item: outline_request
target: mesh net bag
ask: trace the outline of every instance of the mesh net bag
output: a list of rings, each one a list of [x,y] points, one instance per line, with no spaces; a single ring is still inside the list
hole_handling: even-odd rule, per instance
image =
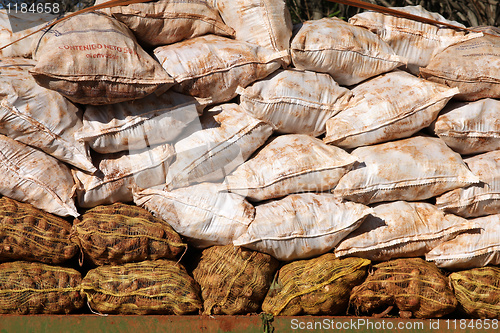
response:
[[[454,311],[457,305],[457,301],[448,283],[447,279],[434,264],[427,262],[420,258],[406,258],[384,262],[373,266],[373,271],[362,284],[353,289],[349,302],[355,308],[356,314],[373,314],[379,311],[389,312],[394,306],[399,309],[399,315],[404,318],[414,317],[419,318],[432,318],[441,317]]]
[[[281,268],[262,305],[262,311],[276,315],[292,316],[301,315],[335,315],[346,311],[350,293],[353,287],[361,283],[366,275],[367,267],[371,262],[366,259],[356,258],[336,259],[332,253],[328,253],[314,259],[294,261]]]
[[[0,313],[5,314],[46,314],[69,313],[84,306],[84,299],[80,292],[81,274],[77,271],[73,269],[54,266],[36,262],[17,261],[0,264]]]
[[[214,246],[204,250],[197,266],[193,271],[194,279],[200,284],[204,303],[204,314],[226,314],[230,315],[251,313],[259,310],[262,302],[266,295],[279,264],[277,260],[266,254],[229,245],[225,246]]]
[[[71,242],[69,237],[71,228],[71,224],[64,219],[38,209],[29,204],[16,201],[7,197],[2,197],[0,200],[0,261],[24,260],[27,261],[38,261],[50,264],[58,264],[70,259],[77,253],[78,249],[77,245]]]
[[[136,261],[153,260],[162,258],[173,259],[188,246],[182,242],[181,238],[170,225],[160,219],[155,217],[145,209],[136,206],[120,203],[116,203],[111,205],[94,207],[81,216],[81,221],[76,219],[72,229],[71,239],[80,246],[82,250],[95,265],[118,264]]]
[[[454,290],[455,295],[458,301],[458,309],[463,312],[474,318],[479,318],[500,319],[500,267],[487,266],[489,267],[476,268],[464,271],[452,273],[449,277],[450,282]]]
[[[192,277],[190,277],[184,267],[173,261],[161,259],[153,261],[146,261],[113,266],[101,266],[89,271],[82,281],[82,290],[86,297],[91,308],[102,313],[137,314],[141,315],[146,314],[182,315],[200,311],[202,307],[199,287]]]

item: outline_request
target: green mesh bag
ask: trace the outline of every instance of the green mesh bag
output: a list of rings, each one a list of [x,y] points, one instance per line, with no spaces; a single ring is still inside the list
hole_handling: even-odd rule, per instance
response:
[[[81,220],[75,220],[71,234],[71,240],[79,245],[82,250],[91,260],[95,265],[118,264],[147,260],[166,259],[175,259],[177,255],[185,250],[187,246],[175,230],[164,221],[155,217],[145,209],[136,206],[119,203],[109,205],[98,206],[87,211],[81,216]]]
[[[33,207],[31,204],[18,202],[7,197],[2,197],[0,200],[0,261],[11,261],[15,260],[30,261],[38,261],[49,264],[59,264],[73,257],[78,251],[78,246],[70,241],[71,224],[67,221],[61,218]]]
[[[202,256],[193,272],[194,279],[201,285],[202,297],[204,304],[204,314],[225,314],[232,315],[258,312],[272,281],[274,275],[279,265],[278,261],[269,255],[254,251],[228,245],[226,246],[214,246],[204,250]]]
[[[313,259],[295,261],[285,265],[279,271],[262,305],[262,310],[273,315],[293,316],[300,315],[334,315],[342,313],[347,310],[349,296],[353,287],[361,283],[365,277],[370,260],[357,258],[336,259],[332,253],[328,253]]]
[[[373,266],[373,270],[362,284],[353,289],[350,299],[350,303],[355,309],[357,314],[373,314],[378,312],[389,313],[395,306],[399,311],[400,317],[407,318],[413,317],[420,318],[435,318],[444,316],[454,311],[457,305],[457,301],[449,285],[448,280],[433,263],[427,262],[419,258],[407,258],[388,261]]]
[[[171,314],[182,315],[200,311],[202,307],[199,287],[183,266],[173,261],[162,259],[152,261],[146,261],[113,266],[101,266],[89,271],[82,281],[82,290],[86,296],[91,309],[103,313],[134,314]]]
[[[50,314],[69,313],[84,306],[84,299],[80,292],[81,274],[77,271],[73,269],[53,266],[37,262],[15,261],[0,264],[0,313],[5,314]]]
[[[489,267],[476,268],[464,271],[452,273],[449,278],[457,299],[459,303],[458,307],[461,312],[465,313],[474,318],[500,319],[500,267],[489,266]]]

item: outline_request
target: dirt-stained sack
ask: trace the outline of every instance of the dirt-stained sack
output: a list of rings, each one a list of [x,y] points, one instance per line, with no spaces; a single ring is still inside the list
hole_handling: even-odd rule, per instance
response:
[[[114,6],[100,11],[112,16],[127,25],[137,38],[138,42],[147,46],[158,46],[172,44],[184,40],[207,34],[213,34],[231,37],[235,36],[235,31],[224,23],[217,10],[213,8],[204,0],[186,0],[180,1],[161,0],[142,3],[134,3],[124,6]]]
[[[500,265],[500,232],[499,228],[500,222],[500,214],[474,218],[473,221],[477,225],[478,229],[462,233],[456,237],[435,247],[425,256],[427,261],[433,261],[437,266],[451,270],[460,270],[478,267],[483,267],[487,265]]]
[[[46,31],[41,39],[36,44],[33,57],[38,63],[30,72],[41,86],[57,91],[74,102],[85,104],[110,104],[145,97],[160,88],[167,89],[175,82],[165,71],[160,64],[141,48],[133,35],[124,24],[106,15],[95,12],[91,12],[78,15],[57,24]]]
[[[336,259],[333,254],[327,253],[317,258],[306,260],[300,260],[289,263],[280,268],[262,305],[262,310],[275,316],[322,315],[342,315],[346,313],[349,298],[352,288],[362,283],[366,275],[370,261],[365,259],[357,258]]]
[[[373,33],[363,28],[355,26],[337,18],[333,17],[304,22],[295,34],[291,42],[291,48],[292,62],[296,68],[329,74],[341,85],[348,86],[356,84],[371,77],[387,72],[404,64],[406,60],[394,53],[390,46]]]
[[[347,108],[334,116],[326,122],[326,135],[324,142],[345,148],[353,148],[395,140],[409,137],[420,130],[429,126],[438,116],[439,112],[454,95],[458,94],[458,89],[449,88],[443,85],[430,82],[403,71],[394,71],[363,82],[352,89],[353,96]]]
[[[451,148],[455,151],[463,155],[484,153],[494,150],[500,149],[500,101],[493,99],[487,98],[472,102],[450,102],[441,112],[435,122],[431,123],[430,130],[438,136]]]
[[[351,202],[343,202],[337,199],[333,195],[326,193],[305,193],[303,194],[292,194],[282,199],[264,203],[255,207],[255,218],[245,233],[235,240],[232,244],[269,254],[281,261],[309,258],[323,254],[331,250],[352,231],[356,229],[373,210],[364,205]]]
[[[172,89],[185,94],[203,98],[211,98],[214,104],[226,102],[237,96],[236,90],[238,86],[245,87],[250,84],[269,75],[281,67],[280,61],[286,54],[269,50],[255,44],[216,35],[207,35],[156,48],[154,54],[163,67],[175,80],[176,84]]]
[[[120,265],[107,265],[98,267],[89,271],[86,276],[82,279],[81,288],[87,299],[90,308],[103,314],[130,314],[143,315],[147,314],[182,315],[196,313],[201,310],[202,306],[199,287],[181,264],[168,260],[161,259],[152,261],[145,261]]]
[[[155,189],[133,190],[135,204],[147,209],[157,217],[162,219],[188,240],[189,244],[199,248],[204,248],[214,245],[228,245],[245,232],[255,216],[255,208],[241,196],[233,193],[228,193],[224,185],[212,183],[204,183],[170,191],[164,191]]]
[[[284,0],[208,0],[209,4],[218,10],[224,22],[234,29],[236,39],[259,45],[265,48],[278,52],[286,51],[288,54],[292,30],[292,22],[290,13]],[[285,65],[290,64],[290,57],[288,55],[282,59]]]
[[[207,315],[240,315],[260,312],[261,305],[272,282],[275,273],[279,265],[279,261],[266,254],[229,245],[225,246],[213,246],[203,251],[199,260],[193,271],[193,277],[200,286],[204,309],[203,313]]]
[[[337,257],[353,256],[365,258],[375,261],[383,261],[405,257],[418,257],[423,256],[438,244],[453,238],[459,233],[476,228],[474,222],[451,214],[445,214],[432,204],[420,202],[410,202],[398,201],[378,205],[373,208],[373,214],[367,217],[362,224],[340,243],[334,250]]]
[[[113,265],[146,260],[167,259],[176,259],[177,255],[185,251],[187,246],[176,232],[164,221],[155,217],[149,212],[143,208],[122,203],[116,203],[111,205],[99,206],[86,211],[80,218],[75,220],[71,232],[71,240],[79,245],[84,254],[96,265],[104,265],[109,264]]]
[[[88,172],[97,171],[91,160],[87,145],[75,139],[75,134],[82,126],[81,113],[77,107],[57,92],[39,86],[27,70],[35,66],[36,62],[30,59],[2,58],[0,62],[0,133],[25,144],[38,148],[58,159]]]
[[[19,315],[38,314],[67,314],[83,307],[84,303],[84,297],[80,294],[82,277],[79,271],[69,268],[54,266],[36,262],[16,261],[0,264],[0,313],[5,314],[15,314]]]
[[[64,219],[38,209],[29,204],[19,202],[3,196],[0,200],[0,261],[24,260],[27,261],[38,261],[49,264],[59,264],[72,258],[78,252],[78,247],[70,241],[71,224]]]
[[[459,87],[460,93],[454,98],[466,101],[474,101],[485,98],[500,98],[500,38],[496,36],[485,35],[482,37],[476,38],[458,43],[450,46],[444,50],[434,55],[426,67],[420,69],[420,75],[424,78],[431,81],[441,83],[453,87]]]
[[[444,211],[468,218],[496,214],[500,214],[500,150],[478,155],[464,159],[464,161],[468,166],[472,172],[480,178],[481,183],[458,189],[448,192],[436,198],[436,205]]]
[[[281,133],[307,134],[316,137],[324,133],[326,129],[326,121],[333,116],[346,108],[352,95],[349,90],[338,85],[329,74],[295,70],[290,69],[277,71],[266,78],[253,83],[245,88],[239,87],[236,92],[240,95],[240,106],[255,117],[273,125],[276,130]]]
[[[198,114],[202,112],[203,106],[195,98],[177,93],[170,90],[159,96],[153,94],[141,99],[108,105],[95,106],[87,105],[83,117],[83,126],[76,132],[75,137],[88,143],[93,150],[102,154],[123,151],[143,149],[147,146],[161,144],[173,141],[185,128],[191,122],[198,119]]]
[[[500,267],[490,266],[487,267],[477,268],[453,273],[448,276],[458,302],[458,310],[470,317],[484,319],[500,319]]]
[[[144,188],[163,186],[165,182],[167,171],[171,162],[175,155],[173,147],[169,144],[164,144],[135,151],[114,153],[110,154],[94,154],[94,161],[98,168],[98,172],[94,174],[90,174],[77,170],[72,170],[73,176],[77,185],[77,202],[80,207],[89,208],[105,204],[111,204],[117,202],[129,202],[133,201],[131,186],[135,185]]]
[[[205,111],[199,122],[194,122],[184,130],[184,135],[179,138],[175,144],[176,160],[169,168],[166,180],[167,189],[172,189],[206,181],[219,181],[249,158],[257,149],[263,145],[273,132],[272,126],[251,116],[242,109],[239,105],[230,103],[213,107]]]
[[[259,201],[282,197],[292,193],[309,192],[321,192],[329,190],[335,187],[342,176],[351,170],[357,159],[340,148],[324,144],[321,140],[304,134],[291,134],[274,137],[250,159],[238,167],[224,179],[229,191],[243,195],[254,201]]]
[[[79,215],[74,202],[75,184],[68,166],[44,152],[14,140],[3,135],[0,135],[0,175],[0,194],[11,198],[18,201],[30,203],[37,208],[60,216],[71,216],[76,217]]]
[[[419,68],[427,66],[433,55],[453,44],[466,40],[482,36],[482,33],[468,33],[443,26],[420,22],[413,20],[372,11],[367,11],[355,15],[347,20],[351,24],[365,28],[375,33],[383,40],[400,56],[405,57],[408,61],[407,68],[415,75],[419,75]],[[445,19],[442,15],[428,11],[419,5],[417,6],[395,7],[389,7],[394,9],[425,18],[431,19],[461,27],[465,27],[463,24]]]
[[[416,201],[428,199],[454,189],[479,183],[479,178],[470,171],[459,154],[452,151],[441,139],[423,136],[416,136],[411,138],[358,148],[350,153],[359,159],[360,164],[343,176],[332,192],[338,197],[366,204],[385,201]]]

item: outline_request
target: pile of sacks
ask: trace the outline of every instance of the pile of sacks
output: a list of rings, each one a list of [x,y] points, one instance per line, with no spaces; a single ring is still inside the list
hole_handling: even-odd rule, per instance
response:
[[[454,311],[458,303],[451,288],[442,308],[408,307],[404,301],[370,303],[374,290],[391,295],[397,292],[362,285],[369,263],[393,264],[415,281],[437,266],[454,271],[493,267],[491,285],[498,284],[500,259],[500,33],[497,28],[485,27],[466,32],[374,12],[358,13],[347,22],[333,17],[292,25],[284,0],[228,0],[182,1],[163,0],[108,8],[75,16],[34,35],[20,54],[6,47],[0,62],[0,194],[72,222],[72,240],[78,239],[75,229],[87,212],[118,203],[127,203],[150,212],[182,237],[172,242],[204,251],[190,274],[176,262],[181,250],[167,257],[193,289],[180,292],[185,299],[201,293],[207,314],[256,312],[261,308],[272,314],[340,314],[350,303],[360,313],[375,313],[385,307],[399,307],[401,316],[439,317]],[[94,282],[114,274],[129,274],[132,280],[164,267],[143,250],[141,256],[112,261],[92,261],[109,269],[94,276]],[[86,292],[90,304],[99,311],[113,313],[164,313],[165,305],[156,304],[146,311],[140,300],[116,309],[117,300],[100,304]],[[230,267],[239,267],[238,293],[249,296],[217,299],[217,292],[228,283]],[[458,24],[417,6],[398,9],[436,21]],[[108,227],[88,227],[85,240],[101,255],[109,247],[88,233]],[[203,309],[199,298],[182,308],[170,308],[166,313],[185,314]],[[136,290],[142,286],[119,286],[111,276],[108,286],[92,286],[91,290]],[[480,317],[500,317],[500,296],[487,302],[497,307],[487,315],[473,307]],[[304,281],[317,286],[312,297],[299,288]],[[345,282],[333,298],[328,286],[339,279]],[[448,279],[437,270],[433,274],[443,288],[449,288]],[[172,231],[155,231],[147,237],[166,238]],[[310,265],[314,266],[287,271],[286,265]],[[148,267],[121,267],[137,262]],[[141,241],[117,248],[138,247]],[[30,260],[15,255],[6,260]],[[111,229],[120,229],[110,217]],[[295,271],[307,277],[289,277]],[[288,288],[287,276],[296,282]],[[230,311],[220,304],[230,301]],[[122,235],[135,228],[123,227]],[[155,242],[155,251],[165,246]]]

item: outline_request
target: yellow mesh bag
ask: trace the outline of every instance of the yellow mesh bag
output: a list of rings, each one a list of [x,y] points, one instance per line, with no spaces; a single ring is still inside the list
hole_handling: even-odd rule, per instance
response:
[[[101,266],[89,271],[82,281],[82,291],[86,295],[89,305],[92,309],[102,313],[135,314],[171,314],[182,315],[200,311],[202,307],[199,287],[193,279],[188,274],[184,267],[173,261],[160,259],[153,261],[146,261],[113,266]]]
[[[373,270],[364,282],[353,289],[350,299],[350,304],[355,307],[356,314],[373,314],[380,311],[387,315],[395,306],[399,311],[400,317],[433,318],[441,317],[454,311],[457,305],[457,301],[449,285],[448,280],[433,263],[427,262],[419,258],[407,258],[388,261],[373,266]]]
[[[5,314],[48,314],[69,313],[84,306],[84,299],[80,292],[81,274],[77,271],[73,269],[54,266],[36,262],[17,261],[0,264],[0,313]]]
[[[258,312],[272,281],[279,264],[277,260],[266,254],[229,245],[225,246],[214,246],[204,250],[196,267],[193,271],[194,279],[200,284],[204,303],[204,314],[225,314],[232,315]]]
[[[479,318],[500,319],[500,267],[489,266],[458,272],[452,273],[449,278],[459,304],[458,305],[459,310],[474,318]]]
[[[262,311],[276,315],[287,315],[291,316],[302,315],[335,315],[347,311],[349,295],[353,287],[361,283],[366,275],[367,268],[371,261],[366,259],[354,258],[336,259],[332,253],[327,253],[317,258],[306,260],[295,261],[285,265],[281,268],[262,305]]]
[[[3,196],[0,200],[0,261],[11,261],[15,260],[38,261],[50,264],[59,264],[73,257],[78,251],[78,247],[70,241],[70,236],[71,224],[64,219],[38,209],[27,203],[22,203]]]
[[[82,215],[81,220],[75,220],[71,235],[71,240],[78,244],[86,255],[88,255],[92,262],[97,265],[112,264],[117,264],[147,260],[152,260],[164,258],[173,260],[177,255],[185,250],[187,246],[178,234],[172,227],[162,220],[155,217],[145,209],[136,206],[119,203],[106,206],[98,206],[89,210]]]

